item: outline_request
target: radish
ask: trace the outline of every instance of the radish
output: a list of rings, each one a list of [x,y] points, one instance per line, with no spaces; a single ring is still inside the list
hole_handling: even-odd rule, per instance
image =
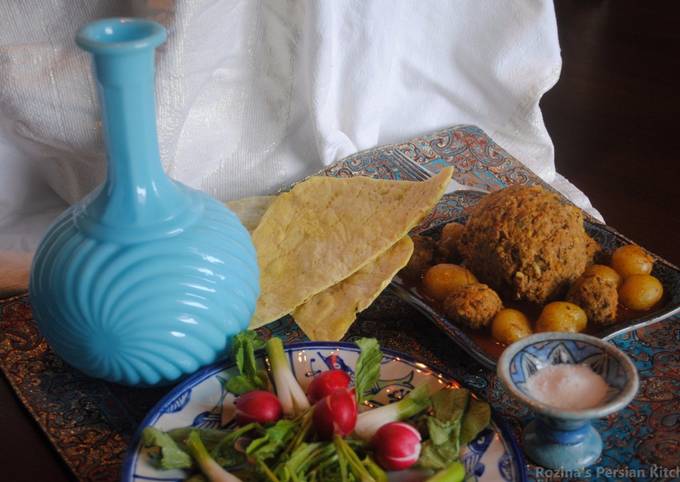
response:
[[[311,403],[315,403],[331,393],[336,389],[341,388],[347,388],[349,385],[351,380],[349,375],[344,370],[334,369],[319,373],[314,377],[307,390],[307,396]]]
[[[382,426],[376,433],[371,440],[371,444],[375,451],[374,455],[376,460],[381,467],[389,471],[395,471],[407,469],[417,462],[420,455],[421,447],[421,437],[419,432],[412,426],[406,423],[400,422],[392,422]]]
[[[356,402],[353,392],[345,388],[335,389],[335,390],[314,405],[313,418],[313,424],[317,434],[322,440],[331,440],[334,434],[345,436],[351,433],[354,429],[357,418],[357,409]]]
[[[255,390],[246,393],[240,396],[235,400],[234,404],[236,408],[236,423],[240,426],[250,423],[258,423],[263,424],[275,422],[282,417],[282,407],[278,398],[271,392],[259,390]]]

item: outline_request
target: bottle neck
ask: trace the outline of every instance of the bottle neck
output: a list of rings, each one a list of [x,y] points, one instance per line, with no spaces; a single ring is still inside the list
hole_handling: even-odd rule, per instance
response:
[[[168,177],[163,170],[159,153],[156,127],[154,85],[154,48],[148,47],[123,52],[94,54],[94,63],[102,114],[102,125],[108,156],[107,177],[104,184],[85,208],[86,215],[104,225],[115,227],[131,227],[158,224],[171,219],[188,207],[189,201],[183,190]]]

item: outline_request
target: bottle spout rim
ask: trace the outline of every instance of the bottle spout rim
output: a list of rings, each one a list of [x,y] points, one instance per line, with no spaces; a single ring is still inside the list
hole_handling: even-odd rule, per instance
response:
[[[154,21],[137,18],[108,18],[89,23],[80,29],[76,37],[76,43],[85,50],[94,54],[121,54],[142,49],[154,48],[165,42],[167,35],[166,28]]]

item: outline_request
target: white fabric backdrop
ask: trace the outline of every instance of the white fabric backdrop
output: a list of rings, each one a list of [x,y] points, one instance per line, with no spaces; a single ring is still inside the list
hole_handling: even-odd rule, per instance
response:
[[[0,14],[0,249],[32,251],[51,218],[99,184],[105,171],[105,158],[98,123],[98,108],[88,55],[77,49],[72,39],[80,26],[93,19],[117,15],[145,16],[158,20],[169,28],[169,39],[157,55],[157,90],[158,124],[163,163],[172,177],[224,200],[269,192],[358,150],[398,141],[463,122],[480,126],[503,147],[582,206],[590,208],[586,197],[555,173],[552,146],[538,107],[539,98],[558,80],[561,62],[553,4],[547,0],[500,2],[496,0],[318,0],[152,0],[127,2],[92,0],[51,0],[39,2],[5,2]]]

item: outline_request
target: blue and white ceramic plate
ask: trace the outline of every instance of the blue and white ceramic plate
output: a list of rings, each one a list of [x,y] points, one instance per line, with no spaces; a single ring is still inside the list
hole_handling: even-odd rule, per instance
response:
[[[164,430],[189,426],[208,428],[219,428],[230,419],[234,409],[233,404],[234,396],[224,390],[224,381],[237,372],[232,363],[223,362],[205,368],[178,385],[150,411],[140,426],[130,446],[123,467],[121,482],[159,481],[170,482],[181,482],[186,475],[182,470],[160,471],[153,468],[140,442],[141,430],[148,425]],[[526,481],[525,461],[515,441],[495,415],[490,427],[482,432],[477,439],[464,448],[462,457],[468,476],[466,481]],[[384,349],[384,357],[382,363],[380,380],[375,388],[371,401],[377,404],[385,404],[399,399],[415,387],[425,383],[435,386],[448,384],[459,386],[456,381],[402,354]],[[358,350],[356,345],[348,343],[307,342],[287,345],[286,349],[296,376],[304,389],[316,373],[332,368],[341,368],[353,376]],[[260,352],[258,362],[263,364],[263,356]]]

